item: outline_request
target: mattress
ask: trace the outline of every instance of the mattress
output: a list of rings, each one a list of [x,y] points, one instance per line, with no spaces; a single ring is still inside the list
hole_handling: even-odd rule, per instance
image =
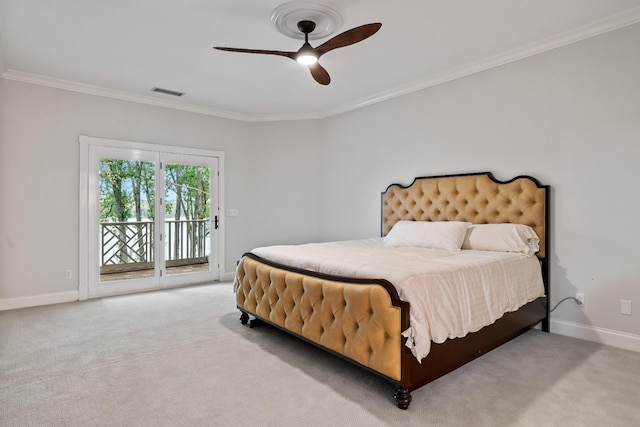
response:
[[[544,295],[544,287],[538,257],[514,253],[470,250],[445,250],[410,247],[393,247],[385,246],[382,238],[373,239],[263,247],[252,250],[254,254],[271,261],[290,266],[316,272],[346,277],[368,279],[386,279],[395,286],[401,299],[410,303],[410,327],[403,332],[408,346],[419,362],[428,355],[432,342],[441,343],[448,339],[462,337],[494,322],[508,312],[515,311],[522,306]]]

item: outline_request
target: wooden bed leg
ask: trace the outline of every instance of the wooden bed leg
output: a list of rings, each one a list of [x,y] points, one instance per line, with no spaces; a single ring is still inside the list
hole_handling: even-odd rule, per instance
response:
[[[245,312],[241,312],[241,314],[240,318],[241,324],[245,325],[248,323],[249,319],[249,315]]]
[[[260,319],[256,318],[249,320],[249,327],[252,328],[260,326],[264,324]]]
[[[398,387],[394,393],[394,397],[398,408],[403,409],[407,409],[412,400],[411,392],[406,388]]]
[[[541,328],[543,332],[550,332],[550,326],[549,315],[542,320],[542,323]]]
[[[243,325],[244,325],[248,324],[250,328],[260,326],[264,323],[259,319],[255,318],[251,320],[249,314],[243,311],[241,313],[240,320]]]

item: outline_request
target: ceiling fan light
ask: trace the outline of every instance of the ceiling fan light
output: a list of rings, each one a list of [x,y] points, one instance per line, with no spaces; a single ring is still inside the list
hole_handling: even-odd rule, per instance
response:
[[[309,43],[306,40],[303,45],[298,51],[295,57],[296,61],[304,65],[311,65],[316,63],[318,59],[318,55]]]
[[[311,65],[316,63],[317,62],[317,58],[314,54],[310,53],[301,53],[303,54],[299,54],[296,58],[297,62],[304,65]]]

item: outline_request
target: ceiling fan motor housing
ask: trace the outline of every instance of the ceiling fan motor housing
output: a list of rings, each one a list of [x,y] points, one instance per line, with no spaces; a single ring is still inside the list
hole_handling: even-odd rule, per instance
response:
[[[308,20],[302,20],[297,23],[298,28],[303,34],[307,35],[315,30],[316,25],[315,22]]]

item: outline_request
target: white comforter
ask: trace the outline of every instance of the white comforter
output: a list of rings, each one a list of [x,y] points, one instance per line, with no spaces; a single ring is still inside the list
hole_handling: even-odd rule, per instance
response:
[[[401,299],[410,303],[410,327],[403,333],[407,338],[407,345],[419,362],[429,353],[431,342],[441,343],[450,338],[462,337],[494,322],[504,315],[544,295],[544,289],[539,262],[536,257],[510,253],[468,250],[449,251],[408,247],[386,247],[380,237],[376,239],[266,247],[254,249],[253,253],[266,259],[287,265],[323,273],[356,278],[382,278],[391,282],[396,288]]]

